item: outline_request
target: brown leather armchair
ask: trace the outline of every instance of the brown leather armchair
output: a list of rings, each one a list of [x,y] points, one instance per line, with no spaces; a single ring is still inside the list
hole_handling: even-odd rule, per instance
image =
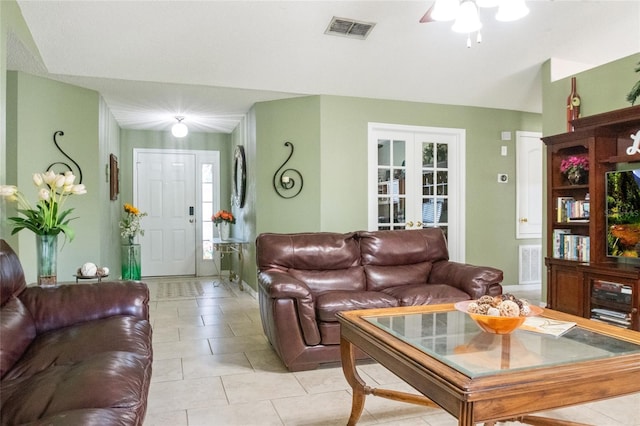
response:
[[[486,294],[497,295],[502,293],[503,272],[494,268],[469,265],[449,261],[446,241],[442,230],[437,227],[415,230],[338,233],[260,234],[256,241],[260,311],[264,331],[274,349],[290,371],[313,369],[323,362],[339,361],[340,328],[335,315],[338,311],[444,303],[475,299]]]
[[[24,424],[71,425],[141,425],[145,415],[151,375],[152,353],[148,303],[149,293],[147,286],[140,282],[106,282],[90,284],[61,285],[54,287],[27,287],[22,267],[15,253],[4,240],[0,240],[0,423],[4,425]]]

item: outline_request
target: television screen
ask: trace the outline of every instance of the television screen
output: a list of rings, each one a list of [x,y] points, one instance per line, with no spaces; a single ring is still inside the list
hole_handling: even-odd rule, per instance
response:
[[[635,170],[606,172],[606,196],[607,244],[607,255],[614,257],[631,257],[636,258],[640,257],[640,169]]]

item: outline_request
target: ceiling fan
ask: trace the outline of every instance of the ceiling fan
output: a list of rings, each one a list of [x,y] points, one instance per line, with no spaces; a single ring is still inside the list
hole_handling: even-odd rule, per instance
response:
[[[419,21],[421,23],[426,23],[438,21],[455,21],[451,29],[456,32],[469,34],[477,32],[478,44],[481,40],[480,31],[482,24],[479,13],[479,8],[498,8],[495,16],[496,20],[505,22],[518,20],[528,14],[529,10],[525,3],[525,0],[435,0]],[[468,36],[467,47],[470,47],[470,38]]]

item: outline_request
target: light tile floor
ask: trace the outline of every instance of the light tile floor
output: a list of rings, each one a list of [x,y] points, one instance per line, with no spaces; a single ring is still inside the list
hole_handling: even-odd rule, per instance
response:
[[[158,425],[164,426],[229,425],[233,426],[300,425],[314,426],[345,425],[349,416],[351,403],[350,389],[339,365],[334,364],[310,371],[292,373],[287,371],[270,347],[262,331],[257,300],[251,291],[239,292],[237,285],[219,281],[215,278],[163,278],[146,280],[151,290],[151,318],[153,329],[154,364],[145,426]],[[411,425],[454,426],[458,421],[440,409],[426,408],[368,396],[359,425]],[[543,413],[549,416],[599,426],[640,426],[640,393],[631,396]],[[409,387],[382,366],[370,362],[358,367],[367,384],[410,391]],[[197,296],[158,298],[158,286],[168,282],[184,285],[198,283],[204,294]],[[504,290],[537,302],[540,298],[540,289],[535,287],[511,287]]]

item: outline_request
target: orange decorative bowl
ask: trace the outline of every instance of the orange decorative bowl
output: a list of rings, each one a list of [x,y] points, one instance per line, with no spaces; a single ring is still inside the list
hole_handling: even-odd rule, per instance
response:
[[[511,333],[521,325],[525,321],[526,316],[510,317],[494,316],[470,313],[466,310],[470,302],[476,302],[472,300],[458,302],[454,305],[456,309],[469,315],[483,331],[496,334],[507,334]],[[530,313],[528,316],[538,316],[543,310],[539,306],[530,305]]]

